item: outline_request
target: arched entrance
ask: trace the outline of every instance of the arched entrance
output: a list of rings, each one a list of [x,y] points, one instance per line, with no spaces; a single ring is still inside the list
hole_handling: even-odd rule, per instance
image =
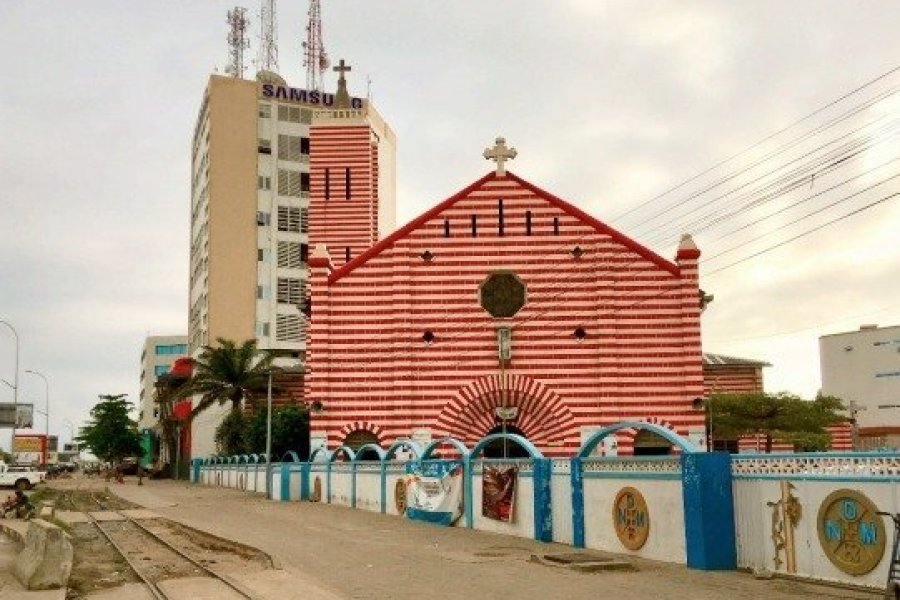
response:
[[[376,434],[370,431],[363,429],[357,429],[346,435],[343,441],[342,445],[347,447],[356,452],[365,445],[369,444],[378,445],[378,438]],[[372,448],[367,448],[357,455],[357,460],[362,461],[372,460],[377,461],[381,459],[378,455]]]
[[[637,432],[633,439],[633,454],[636,456],[643,456],[666,455],[671,454],[673,448],[672,443],[656,433],[650,430],[642,429]]]
[[[530,456],[527,450],[518,444],[505,439],[500,439],[490,442],[484,449],[483,458],[527,458]],[[509,434],[517,434],[527,439],[526,434],[516,426],[507,424],[506,426],[498,425],[486,433],[485,437],[488,435],[504,433]]]

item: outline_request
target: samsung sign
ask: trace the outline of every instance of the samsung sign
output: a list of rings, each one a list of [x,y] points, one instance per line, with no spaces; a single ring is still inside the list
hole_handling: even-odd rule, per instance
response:
[[[282,99],[329,107],[333,106],[335,94],[316,91],[309,91],[301,89],[275,85],[270,83],[266,83],[262,85],[262,95],[266,98]],[[353,97],[351,100],[351,108],[356,109],[362,109],[363,105],[362,99]]]

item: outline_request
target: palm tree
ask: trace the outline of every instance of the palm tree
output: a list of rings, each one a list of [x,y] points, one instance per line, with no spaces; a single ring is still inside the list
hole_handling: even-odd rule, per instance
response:
[[[205,410],[215,403],[223,404],[230,401],[232,411],[240,410],[244,400],[250,400],[255,393],[265,392],[268,382],[269,374],[277,369],[272,364],[274,356],[271,352],[257,350],[255,340],[248,340],[238,347],[233,341],[218,338],[216,347],[205,346],[194,364],[194,374],[187,386],[187,393],[200,396],[200,400],[192,410],[191,418]]]

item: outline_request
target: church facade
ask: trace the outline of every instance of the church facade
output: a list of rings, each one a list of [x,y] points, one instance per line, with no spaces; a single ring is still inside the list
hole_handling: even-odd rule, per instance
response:
[[[498,146],[485,152],[499,167],[372,246],[357,253],[357,242],[340,244],[322,229],[311,228],[310,279],[310,322],[306,347],[305,401],[320,408],[311,421],[313,443],[356,447],[370,441],[386,446],[402,437],[424,442],[449,435],[470,445],[488,433],[505,430],[523,434],[547,456],[571,456],[591,430],[622,420],[649,420],[702,443],[705,417],[695,401],[704,394],[700,325],[701,297],[698,278],[699,251],[688,235],[683,238],[674,261],[669,261],[565,201],[504,169],[503,161],[514,156],[498,138]],[[659,442],[624,433],[606,449],[610,453],[657,453]],[[350,199],[323,195],[324,174],[313,172],[312,203],[335,204]],[[359,226],[372,231],[367,219],[359,219]]]

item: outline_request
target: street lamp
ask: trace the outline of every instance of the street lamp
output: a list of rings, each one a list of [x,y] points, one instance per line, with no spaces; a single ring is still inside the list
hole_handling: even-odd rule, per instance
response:
[[[37,376],[44,380],[45,388],[45,429],[49,444],[49,383],[47,377],[43,374],[34,370],[26,369],[24,373],[29,373]]]
[[[5,325],[13,334],[15,341],[15,347],[14,380],[12,385],[13,391],[14,404],[13,411],[14,415],[11,436],[10,448],[12,449],[15,437],[16,426],[18,421],[18,382],[19,360],[19,338],[16,329],[8,322],[0,319],[0,324]]]

